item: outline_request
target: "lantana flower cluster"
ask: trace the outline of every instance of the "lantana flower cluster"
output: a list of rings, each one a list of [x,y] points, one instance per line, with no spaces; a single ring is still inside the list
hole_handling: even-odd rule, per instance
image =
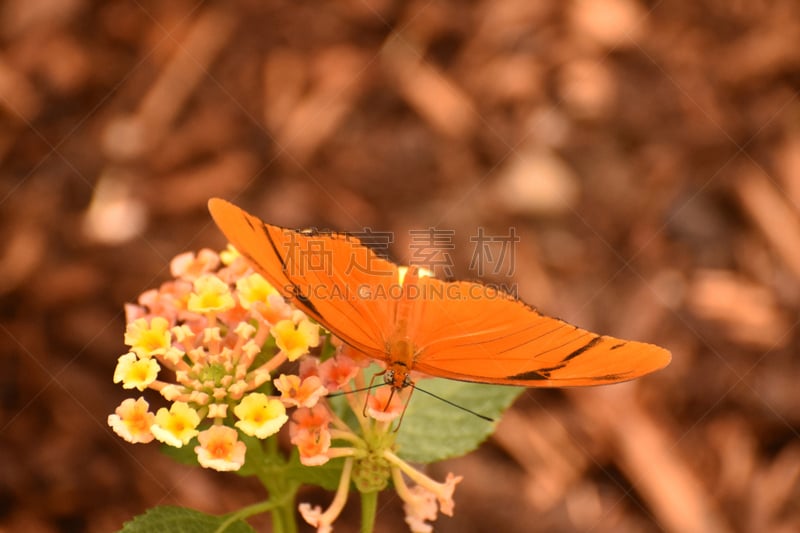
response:
[[[367,362],[332,338],[336,354],[323,362],[309,352],[320,345],[320,326],[289,303],[231,247],[220,254],[207,249],[174,257],[170,265],[174,279],[140,295],[137,304],[127,304],[125,342],[130,351],[119,357],[113,380],[127,390],[155,389],[168,404],[153,412],[144,396],[124,400],[108,418],[109,425],[121,437],[130,443],[146,443],[156,440],[173,447],[193,446],[200,466],[220,471],[237,471],[244,465],[247,446],[242,434],[262,440],[277,434],[285,426],[304,466],[318,466],[336,458],[345,458],[337,494],[327,510],[300,503],[302,517],[321,532],[329,531],[345,504],[352,482],[362,493],[383,490],[391,482],[405,503],[406,521],[413,532],[433,531],[429,521],[435,520],[439,511],[452,516],[454,490],[461,478],[449,474],[442,484],[418,471],[395,454],[393,425],[404,409],[407,394],[383,385],[371,393],[365,391]],[[341,392],[358,425],[353,429],[335,413],[325,396],[333,392]],[[298,374],[280,372],[285,363],[300,360]]]

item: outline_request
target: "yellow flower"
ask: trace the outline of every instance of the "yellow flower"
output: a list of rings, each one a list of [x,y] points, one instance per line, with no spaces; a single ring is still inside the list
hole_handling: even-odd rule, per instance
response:
[[[161,316],[157,316],[152,318],[149,324],[146,318],[140,318],[127,325],[124,340],[125,344],[131,347],[131,351],[143,358],[164,354],[171,346],[171,334],[169,330],[169,324],[167,320]]]
[[[195,447],[198,461],[203,467],[221,471],[238,471],[244,463],[245,459],[246,445],[238,439],[238,433],[232,428],[225,426],[215,425],[197,435],[200,445]]]
[[[150,430],[155,418],[154,414],[148,411],[149,406],[146,400],[140,397],[137,401],[130,398],[123,401],[117,408],[114,414],[108,416],[108,424],[118,435],[127,441],[133,443],[147,443],[152,441],[154,437]]]
[[[196,279],[193,284],[194,289],[189,297],[187,306],[189,311],[200,313],[213,312],[223,312],[231,309],[236,305],[230,291],[229,286],[215,275],[205,275]]]
[[[279,295],[278,291],[264,278],[260,274],[254,273],[246,277],[237,280],[236,285],[242,307],[249,309],[254,303],[259,302],[266,304],[270,303],[268,299],[270,295]]]
[[[148,387],[155,380],[160,369],[158,362],[152,358],[138,359],[135,353],[130,352],[118,358],[118,363],[116,367],[113,379],[114,383],[122,382],[123,388],[128,389],[136,388],[141,391]]]
[[[225,266],[232,264],[235,260],[241,256],[237,249],[232,245],[228,243],[226,250],[222,251],[219,255],[222,262]]]
[[[282,320],[278,322],[271,328],[270,332],[276,340],[276,344],[279,349],[285,353],[289,361],[294,361],[302,355],[308,353],[310,347],[315,347],[319,345],[319,326],[307,319],[303,319],[296,325],[290,320]]]
[[[169,410],[163,408],[159,409],[155,416],[155,421],[151,428],[151,430],[156,439],[171,446],[179,448],[188,443],[199,432],[195,429],[200,422],[200,418],[197,412],[184,402],[174,402]]]
[[[246,434],[262,439],[274,434],[279,430],[288,419],[284,405],[279,400],[271,398],[262,393],[251,393],[244,397],[234,409],[234,414],[240,419],[234,424]]]

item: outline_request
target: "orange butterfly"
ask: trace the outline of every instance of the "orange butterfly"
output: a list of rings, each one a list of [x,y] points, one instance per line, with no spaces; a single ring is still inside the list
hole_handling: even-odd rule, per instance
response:
[[[410,371],[464,381],[538,387],[585,386],[614,383],[633,379],[667,366],[671,359],[670,352],[658,346],[596,334],[543,314],[510,295],[482,284],[463,281],[443,281],[427,275],[416,267],[404,268],[378,256],[355,237],[340,233],[291,230],[266,224],[225,200],[211,199],[208,207],[217,225],[236,249],[284,296],[351,347],[388,365],[384,380],[396,390],[411,385]]]

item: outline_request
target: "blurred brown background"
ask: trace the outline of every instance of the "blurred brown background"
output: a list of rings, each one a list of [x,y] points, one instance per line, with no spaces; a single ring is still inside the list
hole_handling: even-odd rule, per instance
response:
[[[800,4],[794,1],[501,0],[395,2],[388,0],[195,2],[176,1],[3,0],[0,4],[0,299],[0,531],[110,532],[147,507],[171,502],[219,514],[260,499],[259,487],[237,477],[176,466],[152,445],[127,445],[109,431],[105,418],[127,394],[111,382],[116,359],[124,350],[122,304],[168,278],[168,259],[180,252],[224,245],[204,206],[208,196],[224,196],[274,224],[396,232],[391,254],[399,261],[409,260],[409,229],[452,229],[456,248],[449,250],[457,277],[470,277],[471,237],[482,227],[490,234],[518,233],[514,277],[520,296],[543,311],[600,332],[662,344],[674,353],[671,367],[632,384],[589,390],[527,391],[480,452],[430,469],[438,477],[450,470],[466,476],[456,493],[456,516],[438,520],[436,531],[547,531],[784,532],[800,530],[800,372],[797,318],[800,305]],[[405,531],[398,499],[389,493],[382,496],[378,532]],[[355,531],[359,510],[354,500],[336,530]],[[331,495],[309,490],[302,498],[325,505]]]

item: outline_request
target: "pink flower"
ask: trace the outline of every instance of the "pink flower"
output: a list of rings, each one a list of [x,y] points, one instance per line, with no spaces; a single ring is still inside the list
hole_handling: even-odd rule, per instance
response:
[[[311,504],[305,503],[301,503],[298,507],[299,512],[305,521],[310,525],[317,528],[317,533],[331,533],[333,529],[331,524],[325,518],[321,506],[311,506]]]
[[[319,359],[315,357],[309,357],[307,358],[302,358],[300,362],[298,374],[301,379],[305,379],[310,376],[315,376],[319,377]]]
[[[141,294],[138,299],[139,309],[147,312],[135,313],[129,313],[126,307],[126,321],[130,323],[136,318],[145,317],[161,316],[167,319],[173,326],[186,308],[186,302],[192,289],[192,283],[181,280],[164,282],[159,289],[151,289]]]
[[[373,418],[379,421],[391,421],[401,415],[405,407],[398,393],[390,387],[385,386],[376,390],[374,394],[370,394],[367,399],[367,413]]]
[[[438,516],[436,497],[433,493],[421,486],[417,485],[409,489],[403,505],[405,513],[405,520],[411,530],[416,533],[431,533],[433,530],[433,526],[427,522],[436,520]]]
[[[360,367],[349,357],[341,354],[327,360],[319,365],[318,371],[323,383],[330,392],[334,392],[339,390],[355,377],[358,372]]]
[[[202,275],[213,271],[217,269],[220,263],[219,255],[215,252],[209,249],[202,249],[196,255],[192,252],[186,252],[174,257],[170,264],[171,273],[174,277],[184,279],[189,281],[193,281]]]
[[[323,512],[320,506],[312,506],[307,503],[301,503],[298,507],[299,512],[306,522],[317,528],[317,533],[330,533],[332,530],[332,524],[340,514],[346,503],[349,490],[352,468],[353,470],[353,458],[347,458],[345,462],[339,484],[334,499],[328,509]]]
[[[434,503],[438,503],[439,509],[444,515],[453,516],[454,504],[453,496],[456,485],[464,478],[448,473],[444,483],[437,482],[411,466],[389,450],[384,450],[383,455],[389,462],[393,464],[392,473],[395,489],[404,502],[404,507],[406,511],[406,521],[414,531],[428,532],[432,530],[426,522],[435,520],[437,516]],[[403,473],[417,484],[413,487],[409,487],[404,478]]]

